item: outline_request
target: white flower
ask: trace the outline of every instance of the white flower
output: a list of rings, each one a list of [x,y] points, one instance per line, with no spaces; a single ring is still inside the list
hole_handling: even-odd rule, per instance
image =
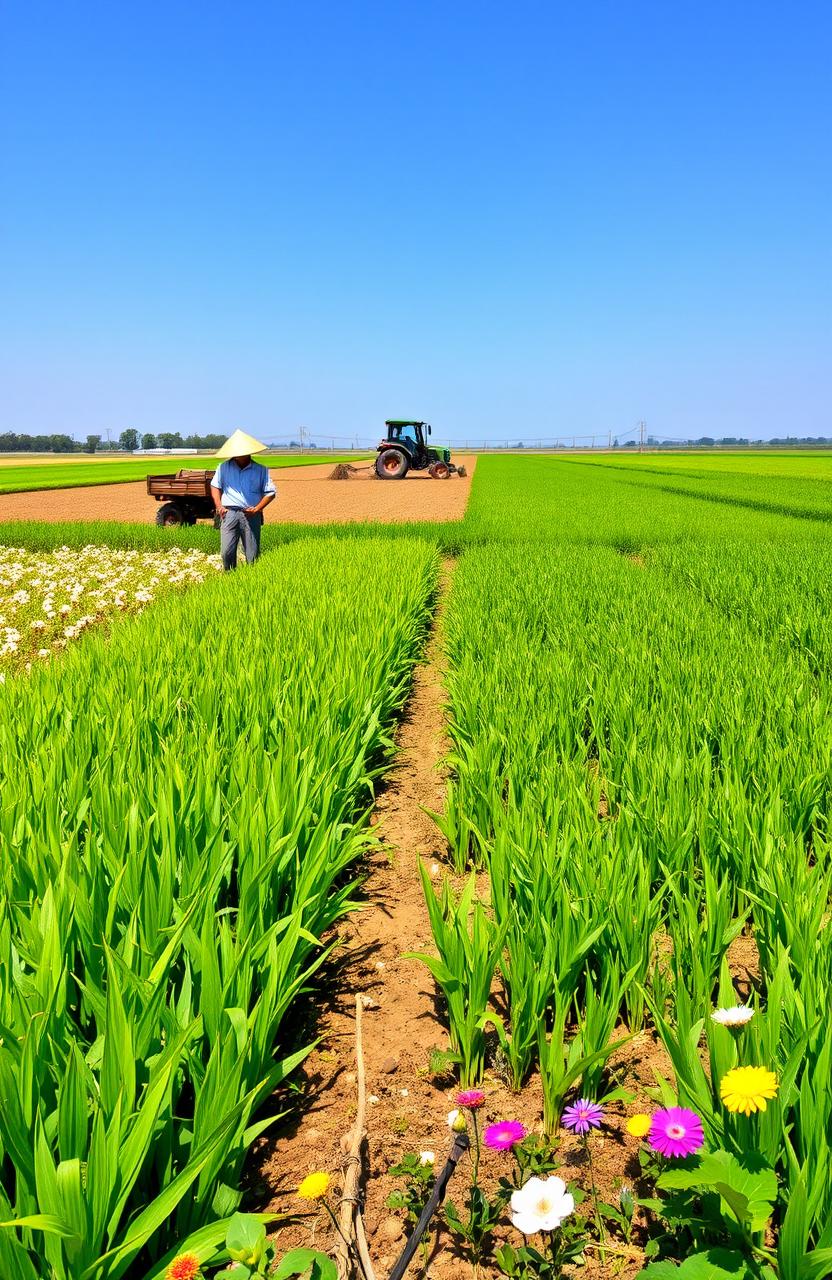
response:
[[[421,1167],[433,1166],[435,1162],[435,1153],[430,1150],[426,1150],[419,1153],[419,1162]]]
[[[452,1109],[447,1115],[447,1123],[449,1128],[453,1129],[460,1116],[460,1111],[457,1109]]]
[[[712,1013],[711,1018],[717,1024],[729,1027],[741,1027],[749,1023],[753,1016],[755,1010],[743,1004],[731,1007],[721,1008]]]
[[[542,1231],[552,1231],[559,1227],[564,1219],[574,1211],[574,1198],[566,1190],[566,1185],[560,1177],[552,1175],[545,1179],[530,1177],[523,1187],[513,1192],[510,1200],[512,1224],[524,1235],[532,1235]]]

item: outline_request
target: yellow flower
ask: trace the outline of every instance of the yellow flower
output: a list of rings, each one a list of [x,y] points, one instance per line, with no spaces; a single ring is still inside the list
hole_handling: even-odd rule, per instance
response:
[[[331,1178],[329,1174],[318,1170],[304,1178],[299,1187],[297,1193],[299,1197],[309,1200],[318,1200],[325,1196],[331,1183]]]
[[[732,1113],[741,1112],[748,1116],[758,1111],[766,1111],[767,1101],[776,1097],[778,1082],[775,1073],[760,1067],[738,1067],[727,1072],[720,1084],[720,1096],[727,1109]]]
[[[626,1123],[627,1132],[632,1136],[640,1138],[646,1136],[650,1130],[651,1122],[651,1117],[647,1114],[636,1114],[628,1119]]]

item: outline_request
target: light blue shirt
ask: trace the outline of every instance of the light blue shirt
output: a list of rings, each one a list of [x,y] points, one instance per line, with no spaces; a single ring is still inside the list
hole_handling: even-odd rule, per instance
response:
[[[244,509],[258,505],[265,494],[276,494],[276,488],[266,467],[252,460],[247,467],[241,468],[232,458],[222,461],[212,478],[211,485],[222,490],[222,506],[229,508]]]

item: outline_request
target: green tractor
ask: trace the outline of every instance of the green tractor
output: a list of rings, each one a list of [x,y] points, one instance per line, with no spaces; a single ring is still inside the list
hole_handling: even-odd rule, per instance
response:
[[[450,449],[429,446],[426,439],[431,433],[431,427],[426,422],[411,420],[386,420],[386,435],[377,447],[378,454],[375,466],[377,477],[384,479],[404,479],[410,470],[426,470],[432,478],[448,478],[453,472],[463,477],[467,474],[464,466],[457,467],[452,463]]]

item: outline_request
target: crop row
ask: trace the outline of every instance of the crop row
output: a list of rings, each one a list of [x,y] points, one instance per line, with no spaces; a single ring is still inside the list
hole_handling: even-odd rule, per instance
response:
[[[651,473],[639,465],[613,462],[608,454],[601,459],[527,458],[517,456],[480,458],[464,523],[467,544],[534,540],[540,543],[606,545],[635,551],[655,543],[690,539],[733,542],[828,539],[832,521],[832,509],[827,494],[829,479],[808,481],[777,476],[766,478],[745,474],[706,476],[699,480]],[[830,461],[821,459],[828,475]]]
[[[375,574],[379,545],[306,544],[278,550],[248,572],[218,579],[114,628],[107,640],[91,635],[57,664],[32,672],[20,699],[16,680],[0,688],[0,1026],[0,1272],[5,1280],[113,1280],[123,1276],[161,1277],[173,1253],[191,1245],[210,1251],[239,1202],[239,1172],[251,1144],[275,1119],[273,1092],[305,1056],[309,1046],[286,1032],[286,1017],[327,953],[320,940],[354,900],[351,868],[369,838],[365,822],[376,777],[390,750],[389,725],[404,698],[422,639],[435,578],[435,551],[412,540],[394,576]]]
[[[667,546],[641,559],[606,548],[509,545],[470,550],[458,565],[446,621],[452,772],[443,824],[458,872],[473,864],[490,872],[491,903],[474,904],[471,885],[458,897],[447,882],[438,896],[425,884],[439,960],[431,966],[448,999],[452,1041],[466,1084],[482,1077],[488,1022],[496,1025],[507,1070],[515,1089],[540,1069],[547,1129],[553,1133],[570,1089],[598,1098],[607,1062],[623,1032],[653,1026],[673,1064],[676,1086],[664,1085],[666,1096],[696,1110],[711,1145],[777,1170],[781,1226],[793,1200],[805,1228],[801,1247],[832,1244],[832,1032],[827,1013],[832,990],[831,869],[828,820],[832,795],[832,696],[829,685],[829,556],[783,541],[767,546]],[[756,943],[754,1019],[742,1045],[708,1019],[716,1002],[734,1004],[729,947],[744,932]],[[776,1073],[780,1091],[754,1126],[735,1123],[721,1105],[718,1080],[745,1060]],[[508,1016],[498,1019],[489,1000],[496,972]]]

